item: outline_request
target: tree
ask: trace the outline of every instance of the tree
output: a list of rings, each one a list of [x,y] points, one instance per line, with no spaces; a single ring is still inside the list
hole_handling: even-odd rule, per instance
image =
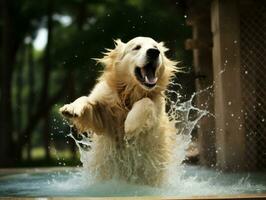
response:
[[[1,107],[0,118],[0,160],[0,164],[3,166],[12,164],[14,162],[12,152],[13,145],[12,138],[13,131],[12,128],[12,97],[11,99],[12,81],[13,69],[15,58],[16,53],[18,46],[16,42],[16,37],[14,33],[14,22],[12,16],[12,5],[10,1],[6,0],[1,1],[2,24],[3,22],[2,35],[1,33],[2,39],[2,56],[0,86],[1,84],[1,102],[0,109]]]
[[[190,34],[184,23],[184,7],[176,6],[175,2],[162,0],[156,1],[149,0],[141,1],[123,0],[103,1],[93,0],[89,1],[83,0],[71,0],[67,1],[59,0],[41,0],[37,1],[27,0],[2,0],[0,25],[1,37],[1,60],[0,121],[0,166],[14,164],[14,160],[20,160],[22,152],[27,148],[28,159],[30,155],[32,146],[42,144],[46,152],[46,159],[50,159],[50,132],[56,127],[60,128],[64,125],[54,122],[53,118],[57,118],[56,109],[59,105],[74,100],[77,96],[87,95],[95,83],[97,77],[102,69],[102,65],[96,65],[92,58],[102,57],[101,53],[104,49],[113,47],[113,39],[120,38],[125,41],[137,36],[148,36],[160,41],[164,41],[171,48],[170,55],[174,57],[178,52],[181,60],[189,60],[184,50],[172,51],[178,46],[182,46],[184,40]],[[37,31],[41,28],[46,28],[48,35],[47,45],[44,50],[38,51],[32,48],[32,42],[35,38]],[[17,66],[20,56],[24,55],[23,50],[27,52],[26,63]],[[18,75],[17,84],[12,84],[12,78],[14,74]],[[62,22],[63,17],[71,19],[67,25]],[[17,101],[24,109],[17,110],[17,105],[12,105]],[[12,98],[12,91],[17,91],[17,97]],[[19,115],[12,117],[12,112]],[[20,77],[21,72],[26,72]],[[16,124],[14,118],[18,118]]]

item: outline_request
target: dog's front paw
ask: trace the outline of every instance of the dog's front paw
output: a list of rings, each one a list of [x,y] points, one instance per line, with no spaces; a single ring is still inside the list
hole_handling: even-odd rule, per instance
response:
[[[79,117],[81,117],[84,113],[89,104],[88,101],[88,97],[84,97],[86,96],[79,98],[72,103],[71,104],[67,104],[60,108],[59,111],[62,115],[68,118]]]
[[[125,137],[126,139],[130,139],[137,136],[142,132],[146,132],[146,131],[150,130],[155,123],[155,119],[156,119],[155,115],[155,111],[154,104],[151,99],[147,98],[143,98],[135,103],[130,111],[127,116],[124,125]]]
[[[125,124],[123,125],[125,126],[124,129],[125,133],[124,138],[125,140],[129,140],[133,138],[135,136],[136,136],[141,132],[136,123],[135,124],[130,122],[128,121],[130,120],[126,120]]]
[[[59,111],[62,115],[68,118],[79,117],[84,113],[84,107],[78,106],[72,103],[73,104],[67,104],[60,108]]]

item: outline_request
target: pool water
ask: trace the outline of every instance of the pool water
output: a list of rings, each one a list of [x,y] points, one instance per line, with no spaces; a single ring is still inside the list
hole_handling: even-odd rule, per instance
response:
[[[169,183],[160,188],[156,188],[142,185],[134,185],[117,180],[112,180],[100,183],[95,182],[90,179],[90,174],[86,172],[81,168],[74,168],[62,170],[41,170],[28,172],[10,173],[0,173],[0,197],[9,197],[7,196],[17,197],[21,196],[26,197],[49,197],[53,196],[76,197],[98,197],[115,196],[119,197],[132,196],[172,196],[179,197],[221,195],[255,194],[266,193],[266,173],[224,173],[196,166],[183,166],[178,168],[179,172],[171,179]]]

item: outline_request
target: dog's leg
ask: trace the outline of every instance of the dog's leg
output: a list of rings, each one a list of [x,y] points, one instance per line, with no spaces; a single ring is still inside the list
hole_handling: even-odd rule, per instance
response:
[[[81,117],[83,115],[89,104],[89,102],[88,97],[84,96],[77,99],[73,102],[69,104],[67,104],[60,108],[59,111],[62,115],[68,118],[79,117]]]
[[[84,132],[90,130],[94,131],[99,134],[103,131],[103,123],[101,119],[100,113],[102,113],[97,103],[94,103],[94,104],[89,101],[89,97],[84,96],[77,99],[73,102],[65,105],[59,109],[59,112],[65,117],[77,128],[79,132]]]
[[[136,102],[135,102],[132,108],[128,114],[126,118],[124,126],[125,126],[125,139],[129,139],[133,137],[138,135],[141,132],[146,131],[152,128],[156,122],[156,110],[154,102],[150,99],[148,98],[144,98],[140,100]]]

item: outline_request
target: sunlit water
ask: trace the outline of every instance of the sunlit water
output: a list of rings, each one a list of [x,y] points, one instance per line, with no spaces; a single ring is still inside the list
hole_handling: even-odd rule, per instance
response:
[[[213,115],[206,110],[199,109],[193,105],[194,97],[200,93],[208,91],[208,89],[192,95],[193,96],[187,101],[181,103],[179,94],[173,90],[168,90],[166,94],[172,98],[167,98],[168,106],[168,115],[177,128],[175,156],[175,162],[169,168],[169,178],[162,187],[153,187],[141,185],[136,185],[124,182],[120,180],[113,180],[97,182],[94,177],[87,168],[74,168],[69,170],[45,172],[18,173],[16,174],[0,174],[0,196],[88,196],[95,197],[118,196],[174,196],[178,197],[191,196],[222,195],[245,194],[266,193],[266,173],[223,173],[211,169],[207,169],[197,166],[188,166],[181,163],[185,160],[186,151],[191,141],[191,133],[199,120],[207,114]],[[79,149],[82,163],[86,166],[92,157],[90,153],[93,148],[93,142],[90,137],[91,133],[78,139],[73,136],[75,135],[71,133],[68,135],[74,139]],[[181,87],[177,84],[173,84],[174,87]]]
[[[95,197],[118,196],[174,196],[178,197],[193,196],[220,195],[266,193],[266,184],[265,173],[239,173],[229,174],[221,173],[216,171],[194,166],[183,166],[183,169],[178,177],[173,177],[173,184],[159,188],[155,188],[139,185],[134,185],[116,180],[98,183],[90,181],[90,174],[82,169],[83,168],[62,171],[44,172],[35,173],[5,174],[0,175],[0,196],[29,196],[33,197],[42,196],[88,196]]]

